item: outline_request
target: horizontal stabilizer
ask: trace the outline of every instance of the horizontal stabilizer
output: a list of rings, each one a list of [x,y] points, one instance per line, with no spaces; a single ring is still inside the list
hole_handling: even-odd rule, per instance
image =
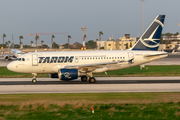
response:
[[[145,57],[152,57],[164,55],[168,55],[168,53],[161,53],[157,54],[147,54],[143,56]]]

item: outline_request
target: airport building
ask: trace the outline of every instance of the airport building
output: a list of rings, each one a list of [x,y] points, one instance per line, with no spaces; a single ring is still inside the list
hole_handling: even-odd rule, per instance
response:
[[[164,44],[160,44],[159,49],[159,51],[171,49],[174,49],[176,45],[180,45],[180,35],[175,35],[177,36],[174,35],[170,35],[172,36],[167,37],[169,36],[164,36],[162,37],[163,43]]]
[[[97,41],[97,49],[104,48],[106,50],[111,50],[109,49],[116,50],[123,50],[131,48],[136,42],[137,38],[132,38],[131,39],[130,34],[125,34],[124,36],[119,38],[120,39],[114,39],[110,38],[106,41]]]

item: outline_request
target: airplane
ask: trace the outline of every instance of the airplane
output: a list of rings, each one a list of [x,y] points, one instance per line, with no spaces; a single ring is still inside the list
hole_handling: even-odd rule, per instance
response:
[[[37,82],[36,78],[38,73],[49,73],[51,78],[58,78],[65,81],[74,80],[81,76],[81,81],[85,81],[89,80],[90,83],[95,83],[96,79],[93,76],[94,73],[97,73],[111,71],[128,68],[150,62],[159,59],[163,58],[168,56],[168,53],[163,51],[158,51],[160,39],[162,31],[164,25],[165,15],[158,15],[132,48],[127,50],[95,51],[73,51],[51,52],[38,52],[23,54],[7,65],[8,70],[21,73],[32,73],[33,77],[32,82],[35,83]]]
[[[179,48],[180,46],[178,45],[174,45],[176,46],[172,49],[166,49],[163,51],[170,53],[175,53],[179,52]]]
[[[13,59],[11,58],[16,58],[24,53],[20,50],[16,49],[11,49],[10,54],[11,55],[7,54],[5,55],[4,58],[6,61]]]
[[[13,34],[12,36],[12,41],[13,47],[10,52],[10,56],[9,54],[4,55],[4,59],[7,60],[5,61],[12,60],[12,58],[16,58],[24,53],[20,50],[14,48],[14,44],[13,40],[14,42],[13,38]]]

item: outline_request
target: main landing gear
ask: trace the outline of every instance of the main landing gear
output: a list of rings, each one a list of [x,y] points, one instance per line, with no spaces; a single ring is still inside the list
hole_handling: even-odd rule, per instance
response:
[[[82,76],[81,79],[81,81],[86,82],[87,80],[87,76]]]
[[[89,83],[95,83],[96,81],[97,80],[93,77],[89,77]],[[86,82],[88,78],[86,77],[88,76],[82,76],[81,79],[81,81]]]
[[[37,82],[36,77],[37,77],[37,73],[32,73],[33,76],[32,83],[36,83]]]
[[[93,77],[89,77],[89,83],[95,83],[96,81],[97,80]]]

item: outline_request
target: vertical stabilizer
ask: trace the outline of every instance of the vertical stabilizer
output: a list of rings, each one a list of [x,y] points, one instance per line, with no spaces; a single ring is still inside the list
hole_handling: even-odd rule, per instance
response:
[[[160,40],[162,31],[164,25],[165,15],[158,15],[155,19],[143,34],[139,39],[135,45],[133,46],[131,50],[146,50],[157,51],[159,47]]]

